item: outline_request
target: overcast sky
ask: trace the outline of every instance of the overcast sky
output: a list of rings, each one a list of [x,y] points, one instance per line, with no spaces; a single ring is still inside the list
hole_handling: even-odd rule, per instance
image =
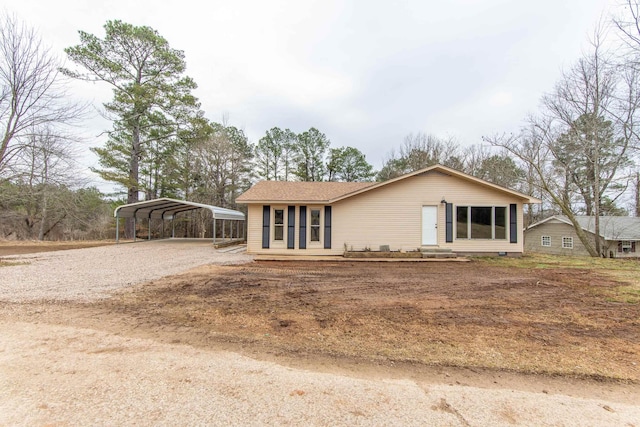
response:
[[[561,71],[578,58],[600,16],[607,16],[616,0],[460,0],[384,1],[224,0],[197,1],[127,0],[122,1],[20,0],[2,6],[38,31],[55,52],[79,43],[78,29],[103,37],[105,21],[119,19],[137,26],[148,25],[168,40],[171,47],[185,51],[188,74],[199,84],[196,93],[209,120],[218,121],[226,114],[230,124],[244,129],[253,144],[273,126],[301,132],[314,126],[327,135],[333,147],[353,146],[363,151],[377,170],[392,147],[398,147],[408,133],[424,132],[444,137],[454,137],[463,145],[480,144],[482,136],[517,129],[526,115],[536,111],[543,93],[552,89]],[[111,99],[110,87],[77,81],[73,86],[74,95],[98,105]],[[111,125],[98,118],[86,122],[90,146],[99,145],[104,140],[96,135]]]

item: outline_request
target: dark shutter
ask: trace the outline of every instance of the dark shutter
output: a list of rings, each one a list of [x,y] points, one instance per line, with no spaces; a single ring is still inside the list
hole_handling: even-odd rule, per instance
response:
[[[270,236],[270,205],[263,205],[263,218],[262,241],[262,248],[269,248]]]
[[[510,211],[509,215],[510,219],[510,243],[517,243],[518,230],[517,221],[517,205],[515,204],[510,204]]]
[[[622,251],[623,253],[622,245],[622,241],[619,241],[617,247],[617,252],[621,253]]]
[[[331,222],[332,220],[331,216],[332,209],[331,211],[331,206],[325,206],[324,223],[324,249],[331,249]]]
[[[634,253],[636,252],[636,243],[637,242],[633,241],[631,243],[631,252]]]
[[[299,249],[306,249],[306,229],[307,219],[306,215],[307,211],[307,206],[300,206],[299,210],[300,212],[299,217],[300,215],[299,222],[300,220],[299,229]]]
[[[287,249],[294,249],[295,241],[295,206],[288,206],[288,211],[287,230],[288,228],[287,237]]]
[[[446,203],[445,208],[446,233],[446,242],[449,243],[453,242],[453,214],[452,207],[453,207],[452,203]]]

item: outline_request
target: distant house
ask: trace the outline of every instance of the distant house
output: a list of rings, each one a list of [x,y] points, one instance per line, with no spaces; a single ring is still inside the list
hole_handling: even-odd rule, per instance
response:
[[[556,215],[529,226],[525,233],[525,251],[565,255],[590,255],[579,239],[571,222],[566,216]],[[640,218],[636,217],[608,216],[600,216],[600,238],[603,256],[612,258],[616,257],[635,258],[640,257]],[[595,216],[577,216],[577,221],[590,238],[595,240]]]
[[[237,203],[248,205],[247,231],[247,251],[254,254],[339,255],[348,250],[358,251],[387,249],[393,251],[441,250],[462,254],[497,254],[520,255],[523,251],[523,204],[540,203],[538,199],[505,188],[440,165],[436,165],[379,183],[261,181],[236,199]]]

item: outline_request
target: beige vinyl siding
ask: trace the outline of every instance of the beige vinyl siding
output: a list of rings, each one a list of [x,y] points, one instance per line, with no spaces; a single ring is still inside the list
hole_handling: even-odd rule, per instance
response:
[[[522,219],[522,204],[503,193],[466,180],[436,172],[429,173],[409,178],[344,200],[334,205],[333,222],[333,245],[346,246],[350,249],[361,250],[368,248],[372,250],[379,250],[380,245],[389,245],[391,250],[417,251],[421,246],[422,230],[422,206],[437,206],[438,214],[437,247],[448,248],[455,252],[523,252]],[[455,225],[455,206],[505,206],[508,210],[510,203],[517,203],[518,227],[518,243],[510,244],[507,231],[507,240],[466,240],[456,239],[451,243],[446,243],[445,205],[440,202],[444,198],[449,203],[453,203]]]
[[[260,251],[262,246],[262,205],[249,204],[247,212],[247,252],[256,253]]]

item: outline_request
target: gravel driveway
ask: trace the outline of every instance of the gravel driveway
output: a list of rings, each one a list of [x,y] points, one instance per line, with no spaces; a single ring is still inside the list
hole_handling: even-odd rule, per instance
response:
[[[242,253],[227,253],[215,249],[210,241],[201,241],[173,239],[145,242],[131,243],[62,251],[3,257],[6,261],[26,263],[21,265],[2,268],[0,276],[0,301],[21,302],[41,300],[52,301],[88,301],[108,297],[112,291],[140,283],[179,273],[204,264],[234,264],[250,262],[252,257]]]

